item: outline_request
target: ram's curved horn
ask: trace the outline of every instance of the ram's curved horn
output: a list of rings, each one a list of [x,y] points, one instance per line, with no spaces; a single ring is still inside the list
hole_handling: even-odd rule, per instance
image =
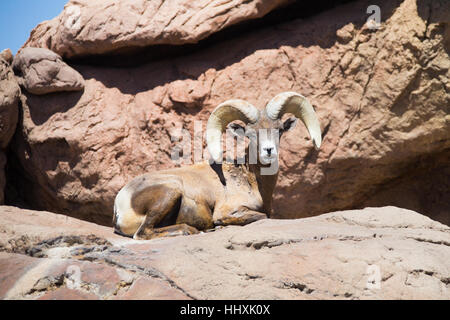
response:
[[[305,125],[309,133],[315,147],[319,149],[322,141],[320,125],[316,114],[310,102],[303,96],[294,92],[284,92],[275,96],[266,106],[266,112],[268,117],[273,120],[280,119],[286,113],[291,113],[302,121]]]
[[[222,134],[225,130],[227,125],[231,122],[236,120],[240,120],[247,124],[248,123],[255,123],[259,117],[259,110],[251,104],[243,100],[237,99],[232,99],[224,102],[217,106],[212,112],[208,120],[206,131],[206,138],[208,150],[211,156],[215,162],[222,162],[222,146],[221,144]]]

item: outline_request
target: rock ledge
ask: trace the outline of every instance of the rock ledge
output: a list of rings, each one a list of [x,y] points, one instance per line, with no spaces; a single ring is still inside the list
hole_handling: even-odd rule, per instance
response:
[[[372,208],[331,213],[312,218],[292,220],[264,220],[242,227],[234,226],[192,236],[138,241],[114,235],[109,228],[51,213],[25,210],[3,206],[0,211],[0,297],[4,299],[450,299],[450,228],[412,211],[394,207]]]

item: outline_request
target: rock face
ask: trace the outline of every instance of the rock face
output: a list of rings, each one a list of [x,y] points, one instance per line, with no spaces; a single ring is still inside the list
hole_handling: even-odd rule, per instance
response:
[[[311,218],[292,220],[262,220],[243,227],[232,226],[197,235],[142,241],[138,241],[114,235],[111,229],[48,212],[29,211],[3,206],[0,211],[0,299],[271,299],[450,299],[450,228],[412,211],[390,207],[335,212]]]
[[[80,0],[74,1],[70,0],[60,15],[52,20],[43,22],[32,31],[31,36],[24,46],[48,48],[65,58],[70,58],[95,54],[102,54],[128,50],[132,48],[156,45],[177,45],[197,42],[220,30],[243,21],[262,17],[274,9],[292,1],[288,0],[241,0],[223,1],[215,0],[193,1],[185,0],[167,1],[123,0],[119,1],[111,0]]]
[[[450,58],[450,30],[447,1],[424,1],[404,0],[399,6],[396,1],[383,1],[381,27],[374,30],[368,28],[364,14],[371,1],[358,1],[304,20],[296,20],[245,34],[236,35],[235,39],[213,45],[199,52],[129,68],[98,67],[85,65],[74,66],[86,80],[84,92],[39,96],[27,95],[23,105],[23,121],[13,144],[11,180],[23,198],[34,207],[66,214],[107,225],[111,223],[113,200],[118,190],[135,176],[153,170],[176,166],[169,158],[176,143],[174,129],[183,127],[192,132],[196,119],[205,122],[213,108],[226,99],[242,98],[261,108],[275,95],[283,91],[295,91],[307,96],[314,105],[320,119],[324,138],[321,151],[315,151],[303,126],[298,126],[281,140],[281,170],[274,201],[274,217],[292,218],[310,216],[341,209],[393,204],[426,214],[450,225],[449,177],[450,173]],[[40,25],[26,44],[46,46],[50,42],[52,50],[70,56],[65,50],[76,43],[81,48],[91,48],[83,42],[47,41],[41,30],[48,30],[48,35],[65,21],[64,15]],[[91,24],[104,31],[105,25],[93,18],[79,34],[90,34]],[[82,9],[81,22],[95,15]],[[105,11],[127,6],[128,1],[122,1]],[[100,2],[93,2],[94,8],[100,8]],[[110,36],[103,32],[105,40]]]
[[[0,148],[5,150],[13,135],[16,127],[18,116],[18,103],[20,95],[20,89],[14,76],[14,74],[8,62],[0,58]]]
[[[4,204],[4,196],[3,192],[6,182],[4,169],[6,162],[5,150],[9,143],[15,131],[18,119],[18,105],[20,94],[20,89],[10,65],[12,58],[11,52],[8,48],[0,53],[0,204]]]
[[[8,63],[9,64],[11,64],[13,60],[13,56],[12,53],[10,49],[4,49],[4,50],[0,52],[0,59],[2,59]]]
[[[81,91],[84,87],[84,80],[80,74],[69,66],[55,53],[47,49],[39,48],[23,48],[15,57],[13,63],[13,67],[19,76],[19,81],[29,93],[40,95],[56,92],[67,91]]]

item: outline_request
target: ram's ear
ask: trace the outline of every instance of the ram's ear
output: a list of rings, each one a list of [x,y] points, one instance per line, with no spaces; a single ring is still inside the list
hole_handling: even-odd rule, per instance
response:
[[[245,135],[245,127],[237,123],[231,123],[228,127],[228,128],[234,136],[239,137],[244,137]]]
[[[298,121],[299,120],[295,117],[288,117],[283,123],[282,131],[288,131],[294,128],[296,125]]]

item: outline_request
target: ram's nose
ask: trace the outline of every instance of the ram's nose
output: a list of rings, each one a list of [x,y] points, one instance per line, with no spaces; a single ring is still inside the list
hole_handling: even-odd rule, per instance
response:
[[[273,147],[266,147],[263,149],[267,152],[268,156],[271,156],[272,152],[274,149]]]

